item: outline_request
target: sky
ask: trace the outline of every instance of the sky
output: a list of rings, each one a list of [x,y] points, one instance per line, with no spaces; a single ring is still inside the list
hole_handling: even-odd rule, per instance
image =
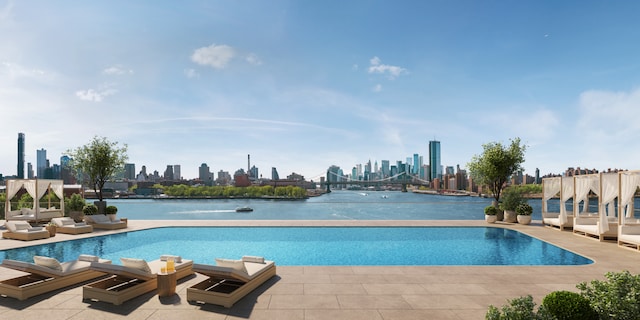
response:
[[[271,178],[271,167],[276,167],[281,178],[294,172],[317,181],[332,164],[348,172],[358,163],[405,160],[418,152],[428,164],[428,141],[440,140],[442,165],[466,167],[473,156],[482,153],[482,144],[520,138],[526,146],[525,173],[561,173],[568,167],[640,170],[640,18],[639,1],[566,1],[544,0],[504,1],[387,1],[371,0],[95,1],[0,0],[0,171],[5,177],[17,174],[17,133],[26,134],[26,161],[36,166],[36,150],[44,148],[52,165],[67,151],[89,143],[95,135],[127,146],[129,162],[162,174],[168,165],[180,165],[183,178],[197,178],[199,165],[206,163],[213,172],[247,169],[247,154],[264,178]]]

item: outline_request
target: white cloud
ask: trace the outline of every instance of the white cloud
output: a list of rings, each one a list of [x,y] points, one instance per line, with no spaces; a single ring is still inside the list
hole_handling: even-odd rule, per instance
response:
[[[88,101],[97,102],[101,102],[108,96],[115,94],[117,90],[110,88],[104,88],[96,90],[92,89],[82,90],[76,91],[75,95],[81,100]]]
[[[14,5],[13,1],[8,1],[4,7],[0,8],[0,23],[2,23],[4,21],[9,21],[12,11]]]
[[[382,85],[380,84],[376,84],[372,89],[373,92],[378,92],[382,91]]]
[[[46,75],[45,71],[38,69],[32,69],[25,67],[21,66],[21,65],[9,62],[2,62],[0,64],[3,68],[0,71],[0,75],[4,74],[11,78],[23,78],[21,77],[32,78],[41,77]]]
[[[407,69],[397,66],[395,66],[382,64],[380,59],[377,56],[370,59],[370,65],[367,72],[371,73],[388,74],[388,78],[392,80],[403,74],[407,73]]]
[[[196,63],[201,65],[210,66],[216,69],[222,69],[226,67],[226,66],[235,55],[235,51],[232,47],[225,45],[217,45],[213,44],[207,47],[203,47],[195,50],[191,57],[191,60]]]
[[[197,78],[199,78],[200,75],[199,74],[196,70],[192,69],[185,69],[184,72],[185,76],[190,79]]]
[[[125,70],[119,67],[113,66],[114,67],[110,67],[103,70],[103,73],[109,75],[116,75],[133,74],[133,70]]]
[[[578,128],[583,131],[585,135],[595,139],[599,139],[608,140],[613,139],[619,141],[635,140],[640,133],[640,123],[634,121],[640,117],[640,89],[636,89],[629,92],[617,92],[594,90],[586,91],[581,94],[579,100]]]
[[[261,65],[262,63],[261,59],[255,54],[252,53],[248,55],[247,54],[246,61],[249,63],[253,65]]]

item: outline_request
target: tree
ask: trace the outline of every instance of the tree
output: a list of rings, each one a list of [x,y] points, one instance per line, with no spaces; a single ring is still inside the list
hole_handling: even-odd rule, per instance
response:
[[[93,140],[86,145],[79,147],[74,150],[68,150],[66,154],[72,159],[70,165],[78,179],[87,183],[95,189],[99,200],[103,202],[103,194],[102,192],[105,182],[112,178],[115,174],[124,170],[124,163],[128,160],[126,144],[118,148],[118,143],[107,140],[107,138],[94,136]]]
[[[498,142],[491,142],[483,145],[483,153],[480,155],[474,155],[468,165],[470,175],[478,185],[485,185],[490,188],[496,201],[499,201],[501,193],[507,182],[510,176],[520,170],[524,170],[521,165],[524,161],[524,154],[526,150],[526,145],[521,145],[520,138],[510,139],[510,146],[504,146]]]

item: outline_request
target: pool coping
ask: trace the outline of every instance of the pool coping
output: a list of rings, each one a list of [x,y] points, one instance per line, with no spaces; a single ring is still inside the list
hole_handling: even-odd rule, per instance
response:
[[[538,220],[529,225],[500,223],[488,224],[482,220],[208,220],[130,220],[128,229],[95,232],[90,234],[74,235],[57,234],[54,238],[26,242],[4,239],[0,240],[0,250],[108,234],[168,226],[446,226],[486,226],[513,229],[593,260],[593,264],[574,266],[332,266],[278,266],[277,277],[230,309],[186,303],[186,287],[203,279],[200,274],[179,284],[177,300],[165,301],[152,294],[143,296],[119,307],[82,302],[80,286],[22,302],[7,298],[0,298],[0,314],[9,318],[33,317],[53,310],[62,319],[79,319],[92,317],[115,318],[124,315],[145,319],[176,317],[182,318],[212,316],[222,319],[392,319],[483,319],[489,304],[501,305],[518,296],[531,294],[537,303],[547,294],[555,290],[578,291],[574,286],[580,282],[603,278],[605,272],[627,270],[635,274],[640,274],[640,253],[620,247],[614,242],[604,242],[545,227]],[[12,277],[16,271],[3,269],[0,278]]]

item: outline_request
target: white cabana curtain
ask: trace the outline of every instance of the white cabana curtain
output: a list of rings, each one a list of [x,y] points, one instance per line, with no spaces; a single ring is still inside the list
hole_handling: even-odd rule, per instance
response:
[[[574,215],[578,215],[579,213],[583,213],[588,212],[588,196],[590,191],[594,191],[597,195],[599,192],[599,182],[598,175],[593,175],[583,175],[575,176],[575,187],[574,210]],[[579,206],[578,204],[582,201],[584,201],[582,212],[579,212]]]
[[[562,225],[566,224],[568,220],[567,216],[566,207],[566,201],[570,199],[574,196],[574,186],[573,177],[562,177],[561,184],[562,184],[561,197],[561,204],[560,208],[559,221]]]
[[[608,218],[611,216],[615,216],[614,201],[619,193],[618,189],[619,185],[619,176],[617,173],[613,174],[600,174],[601,188],[599,196],[599,206],[598,210],[599,214],[599,231],[601,235],[610,230]]]
[[[38,201],[36,200],[40,198],[37,197],[37,184],[36,180],[27,180],[25,181],[24,182],[24,186],[27,191],[28,194],[34,199],[32,208],[35,210],[37,207]]]
[[[561,184],[561,177],[555,177],[551,178],[543,178],[543,211],[547,212],[548,211],[547,207],[548,203],[547,202],[553,197],[560,192]]]
[[[622,226],[625,222],[625,218],[629,218],[633,216],[630,206],[634,200],[634,195],[637,188],[640,184],[640,172],[636,171],[631,171],[627,172],[620,172],[620,189],[619,210],[625,210],[626,214],[622,215]]]
[[[7,192],[6,199],[8,200],[12,199],[23,186],[23,181],[21,180],[8,180],[7,183]]]

